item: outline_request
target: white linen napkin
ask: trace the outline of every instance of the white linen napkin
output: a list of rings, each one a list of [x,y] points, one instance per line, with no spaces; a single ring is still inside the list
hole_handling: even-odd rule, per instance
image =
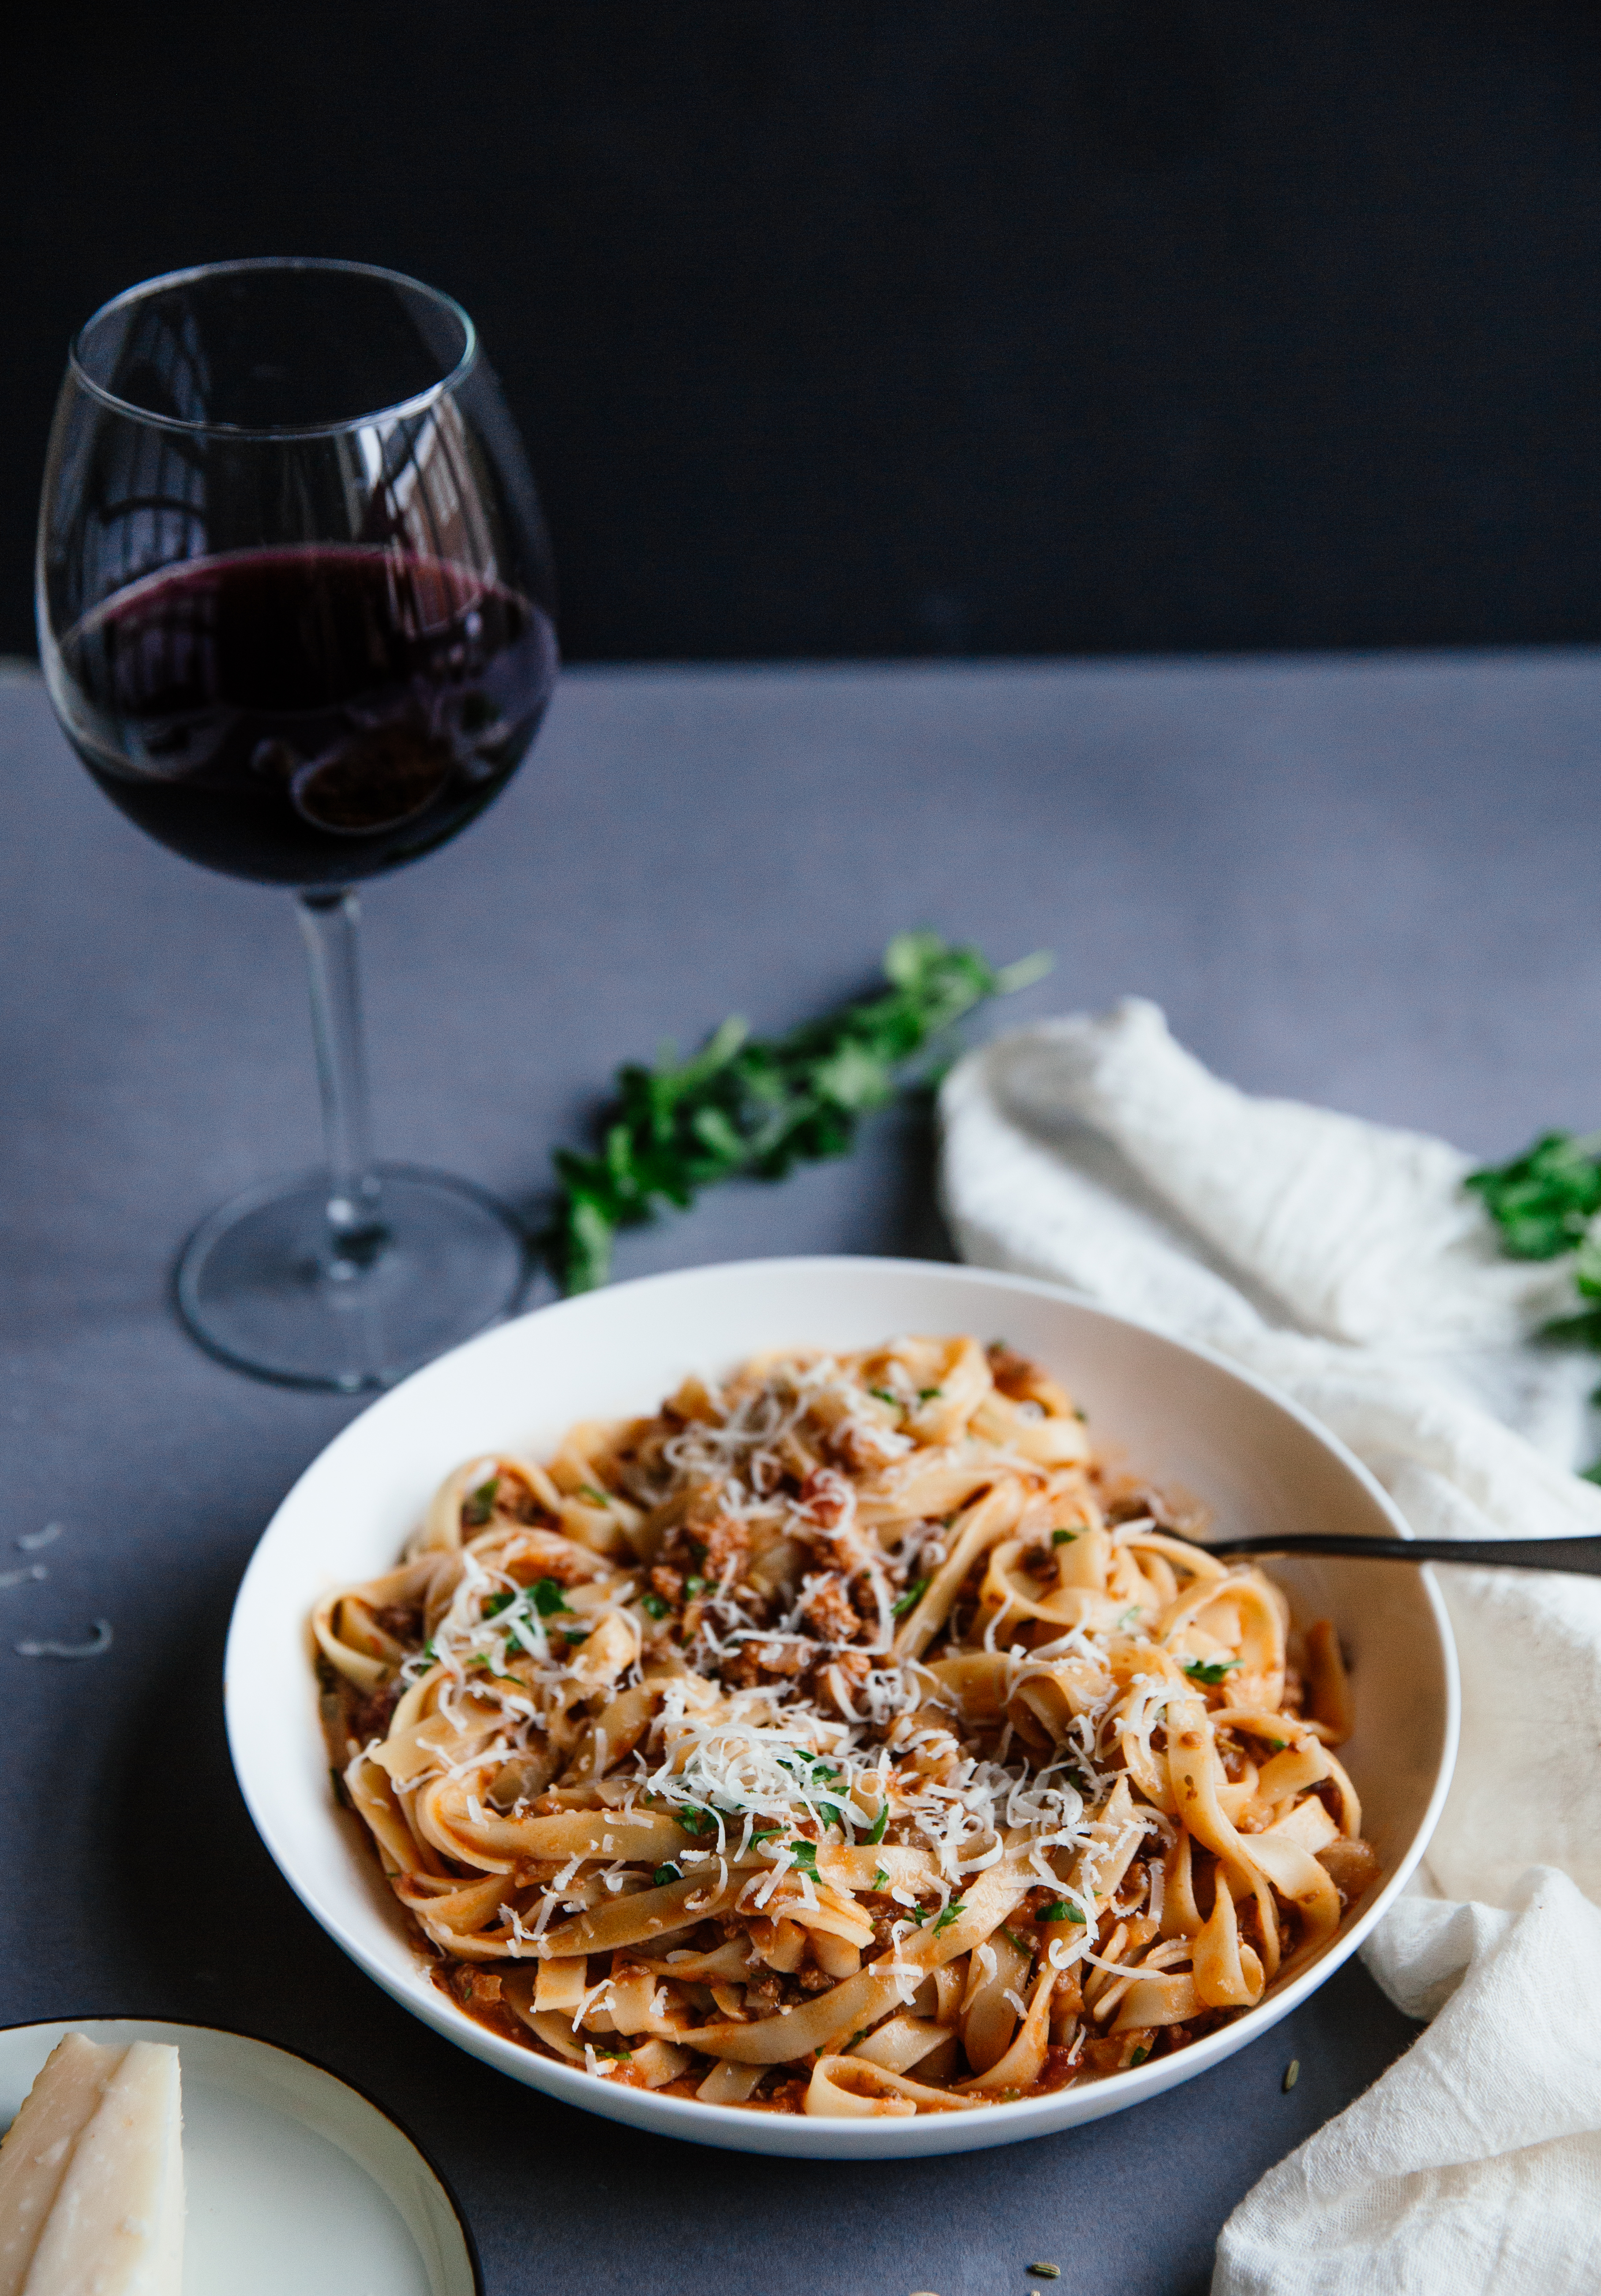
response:
[[[941,1091],[943,1207],[962,1256],[978,1264],[1066,1282],[1107,1306],[1211,1345],[1278,1384],[1342,1438],[1382,1480],[1420,1536],[1505,1537],[1601,1531],[1601,1490],[1578,1479],[1595,1361],[1527,1344],[1538,1324],[1572,1301],[1564,1268],[1505,1260],[1480,1206],[1460,1188],[1470,1160],[1444,1143],[1293,1103],[1251,1098],[1216,1078],[1173,1041],[1154,1004],[1129,999],[1104,1017],[1071,1016],[1001,1037],[960,1062]],[[1213,2296],[1365,2296],[1374,2291],[1561,2296],[1601,2285],[1601,1580],[1450,1568],[1439,1574],[1463,1666],[1464,1725],[1454,1786],[1423,1867],[1363,1950],[1372,1973],[1404,2012],[1433,2021],[1375,2087],[1266,2176],[1235,2211],[1219,2239]]]

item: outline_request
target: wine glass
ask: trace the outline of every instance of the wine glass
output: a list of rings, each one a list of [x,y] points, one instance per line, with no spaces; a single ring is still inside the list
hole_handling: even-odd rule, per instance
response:
[[[136,285],[96,312],[73,342],[50,443],[38,538],[36,601],[44,669],[54,709],[77,753],[106,794],[147,834],[205,867],[294,889],[308,959],[327,1169],[259,1185],[206,1219],[183,1250],[177,1302],[194,1337],[233,1365],[284,1383],[349,1390],[382,1386],[510,1309],[527,1279],[527,1242],[515,1216],[475,1185],[449,1175],[373,1161],[358,995],[356,882],[425,856],[470,824],[506,784],[539,727],[558,670],[548,554],[538,501],[518,438],[466,314],[447,296],[380,267],[335,261],[270,259],[202,266]]]

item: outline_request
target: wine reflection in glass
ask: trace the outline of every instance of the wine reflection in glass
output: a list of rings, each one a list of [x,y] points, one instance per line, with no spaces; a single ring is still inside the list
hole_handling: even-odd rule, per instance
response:
[[[234,1366],[289,1383],[349,1390],[385,1385],[512,1308],[526,1276],[526,1242],[514,1215],[464,1179],[372,1159],[357,983],[356,882],[423,857],[467,826],[502,790],[537,734],[558,672],[548,554],[538,501],[517,435],[465,313],[447,296],[384,269],[333,261],[265,260],[207,266],[137,285],[95,313],[74,341],[51,439],[39,533],[36,598],[50,698],[72,746],[106,794],[148,835],[210,869],[294,889],[308,955],[326,1144],[326,1172],[259,1185],[206,1220],[185,1246],[176,1277],[179,1308],[196,1338]]]

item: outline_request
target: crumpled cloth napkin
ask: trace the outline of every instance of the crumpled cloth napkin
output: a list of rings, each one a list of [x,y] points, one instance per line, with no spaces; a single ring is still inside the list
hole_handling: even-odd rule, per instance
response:
[[[1274,1382],[1333,1430],[1375,1472],[1420,1536],[1504,1536],[1601,1532],[1601,1491],[1577,1478],[1595,1363],[1527,1343],[1536,1326],[1572,1300],[1562,1266],[1531,1267],[1502,1259],[1480,1206],[1460,1188],[1470,1160],[1445,1143],[1294,1103],[1252,1098],[1218,1079],[1172,1039],[1158,1008],[1131,998],[1102,1017],[1070,1016],[1001,1037],[961,1061],[941,1094],[943,1208],[962,1255],[981,1265],[1063,1281],[1107,1306],[1209,1345]],[[1601,1580],[1454,1568],[1439,1574],[1461,1659],[1465,1715],[1456,1780],[1423,1867],[1362,1950],[1376,1980],[1426,2031],[1375,2087],[1262,2178],[1230,2218],[1219,2240],[1212,2296],[1372,2296],[1375,2291],[1556,2296],[1601,2287]]]

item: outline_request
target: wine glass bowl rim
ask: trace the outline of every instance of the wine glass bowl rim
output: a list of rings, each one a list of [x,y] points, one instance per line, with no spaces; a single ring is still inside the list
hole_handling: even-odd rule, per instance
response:
[[[463,306],[447,292],[391,267],[335,258],[275,256],[229,259],[183,266],[135,283],[101,304],[73,334],[69,349],[69,371],[75,385],[111,411],[145,425],[172,432],[267,442],[333,437],[422,414],[461,385],[479,360],[479,340],[473,322]],[[347,417],[310,423],[258,426],[179,416],[144,406],[110,390],[89,372],[82,352],[94,329],[124,308],[193,282],[252,273],[313,271],[382,280],[423,298],[455,320],[462,331],[462,350],[448,371],[422,390]]]

